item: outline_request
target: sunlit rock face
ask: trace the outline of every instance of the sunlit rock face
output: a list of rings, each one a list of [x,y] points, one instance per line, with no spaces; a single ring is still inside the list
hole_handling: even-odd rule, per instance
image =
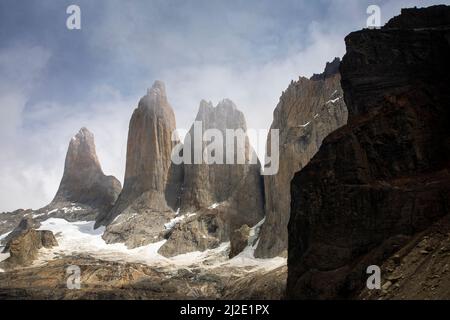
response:
[[[140,101],[138,106],[134,111],[130,121],[128,138],[125,176],[123,189],[115,205],[110,212],[97,220],[97,225],[108,225],[103,238],[109,242],[125,242],[128,246],[133,247],[145,244],[159,240],[160,234],[164,229],[164,225],[173,216],[182,177],[182,167],[173,165],[171,158],[172,149],[178,142],[175,138],[172,142],[172,135],[176,128],[174,112],[168,101],[164,84],[157,80]]]
[[[262,258],[270,258],[279,255],[286,255],[288,235],[287,237],[287,228],[290,212],[290,183],[295,173],[304,167],[317,152],[323,140],[327,135],[345,124],[347,120],[347,111],[340,82],[341,78],[339,72],[340,59],[336,58],[333,62],[327,64],[323,73],[314,75],[311,79],[301,77],[297,82],[292,82],[282,96],[274,112],[274,118],[271,129],[279,129],[279,169],[277,174],[265,176],[265,207],[266,219],[261,231],[261,235],[255,255]],[[270,150],[271,136],[269,135],[266,149]]]

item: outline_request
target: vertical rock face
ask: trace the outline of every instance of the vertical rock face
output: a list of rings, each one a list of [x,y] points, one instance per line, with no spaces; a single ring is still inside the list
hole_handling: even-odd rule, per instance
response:
[[[252,165],[250,157],[256,156],[246,135],[247,128],[245,118],[232,101],[225,99],[214,108],[211,103],[202,101],[195,121],[201,122],[202,133],[209,129],[219,130],[223,137],[223,153],[222,164],[184,164],[184,191],[181,198],[182,211],[195,211],[202,208],[207,208],[214,204],[219,204],[230,199],[234,202],[239,202],[239,214],[244,219],[248,219],[250,223],[256,223],[261,219],[263,202],[262,188],[260,174],[260,163],[256,160]],[[226,129],[235,130],[241,130],[244,136],[244,146],[238,150],[238,142],[235,138],[235,154],[242,151],[245,164],[234,163],[228,164],[226,158],[226,153],[234,151],[227,149]],[[194,163],[195,142],[190,144],[191,150],[191,163]],[[194,125],[189,132],[190,138],[194,140]],[[203,147],[207,146],[207,142],[201,142]],[[185,142],[185,148],[189,148],[189,143]],[[239,194],[245,190],[247,195]],[[237,163],[237,154],[233,158]]]
[[[97,221],[97,225],[108,225],[104,237],[107,242],[125,241],[128,246],[133,247],[149,243],[159,239],[159,233],[164,229],[164,225],[173,213],[178,190],[182,177],[182,168],[173,166],[171,159],[172,149],[178,141],[172,141],[172,134],[176,127],[175,116],[167,98],[164,83],[156,81],[139,103],[138,107],[134,110],[129,127],[125,176],[123,189],[114,207],[109,214],[102,217]]]
[[[93,135],[87,128],[83,128],[71,139],[66,157],[64,172],[59,188],[52,202],[48,207],[58,208],[62,207],[68,203],[74,203],[83,204],[99,210],[100,214],[107,212],[111,209],[119,194],[121,189],[121,184],[114,176],[105,176],[102,170],[96,154],[94,139]]]
[[[183,192],[181,198],[181,213],[197,213],[174,228],[168,235],[168,240],[161,248],[159,252],[164,255],[170,256],[191,251],[202,250],[215,247],[221,242],[229,240],[230,233],[239,228],[244,224],[252,226],[259,222],[264,216],[263,207],[263,184],[260,172],[260,164],[253,149],[249,143],[246,133],[247,128],[244,116],[230,100],[223,100],[214,108],[211,103],[202,101],[195,122],[200,123],[197,128],[201,131],[200,136],[209,129],[214,129],[223,136],[223,164],[195,164],[195,149],[200,146],[195,144],[199,142],[201,147],[209,146],[214,141],[213,137],[211,142],[195,141],[195,123],[189,132],[191,143],[185,139],[183,154],[191,150],[190,164],[184,163],[184,177]],[[234,149],[234,164],[227,162],[226,155],[233,150],[227,148],[227,129],[240,130],[243,143],[241,145],[235,138]],[[237,165],[238,153],[241,152],[243,163]],[[215,155],[211,148],[211,153]]]
[[[366,268],[371,265],[381,265],[386,257],[403,245],[407,239],[449,213],[450,197],[450,128],[448,124],[450,117],[450,93],[448,89],[450,81],[450,6],[441,6],[422,9],[407,9],[380,30],[365,30],[352,33],[346,38],[347,52],[341,66],[342,84],[349,113],[348,125],[336,131],[326,138],[320,150],[309,164],[294,176],[291,188],[292,201],[289,228],[288,284],[287,293],[290,298],[343,298],[362,288],[367,280]]]
[[[297,82],[293,82],[283,94],[274,112],[274,118],[271,129],[279,129],[279,170],[277,174],[264,177],[265,189],[265,203],[266,219],[261,231],[261,237],[254,255],[263,259],[286,254],[288,237],[287,232],[287,227],[290,211],[290,182],[296,172],[305,166],[318,150],[324,138],[331,132],[345,124],[347,120],[347,109],[343,98],[343,94],[340,84],[340,76],[338,70],[341,59],[337,58],[331,63],[327,63],[324,73],[315,75],[310,79],[300,78]],[[267,145],[268,151],[271,142],[269,134]]]

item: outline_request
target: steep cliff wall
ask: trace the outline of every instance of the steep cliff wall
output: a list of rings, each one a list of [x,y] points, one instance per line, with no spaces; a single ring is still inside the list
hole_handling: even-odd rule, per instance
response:
[[[380,265],[388,256],[408,242],[411,237],[449,213],[450,201],[450,93],[448,89],[450,82],[450,21],[449,17],[450,7],[442,6],[423,9],[404,9],[401,16],[393,19],[382,30],[364,30],[350,34],[346,39],[347,51],[340,68],[345,100],[349,110],[348,125],[338,130],[325,139],[320,150],[308,165],[294,176],[291,186],[291,217],[289,223],[289,242],[287,295],[291,298],[340,298],[349,296],[364,286],[367,278],[366,269],[369,265]]]

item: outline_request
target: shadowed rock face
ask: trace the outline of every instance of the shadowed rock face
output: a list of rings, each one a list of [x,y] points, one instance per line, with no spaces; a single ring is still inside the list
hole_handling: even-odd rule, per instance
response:
[[[125,176],[123,189],[113,209],[106,215],[97,220],[97,225],[108,225],[104,237],[107,242],[126,242],[128,246],[133,247],[156,241],[160,232],[164,230],[163,226],[174,213],[173,209],[176,204],[178,190],[180,186],[182,177],[182,167],[173,167],[171,159],[172,149],[178,141],[171,141],[172,133],[176,129],[175,116],[167,98],[164,84],[157,80],[140,101],[138,107],[134,110],[129,127]]]
[[[121,184],[115,177],[104,175],[97,157],[95,147],[94,136],[87,128],[83,128],[71,139],[66,157],[63,177],[55,197],[48,208],[57,208],[62,207],[68,203],[78,203],[87,205],[94,209],[98,209],[102,213],[108,212],[114,204],[121,189]]]
[[[246,135],[246,123],[243,113],[239,111],[232,101],[226,99],[222,101],[214,108],[211,103],[202,101],[196,118],[203,133],[209,129],[215,129],[221,132],[223,137],[223,164],[194,164],[196,143],[195,139],[194,125],[189,132],[192,143],[185,140],[183,154],[190,148],[191,154],[190,159],[192,164],[184,164],[184,175],[183,192],[181,198],[181,214],[196,212],[195,216],[182,222],[168,234],[168,240],[161,248],[159,252],[164,255],[171,256],[192,251],[203,250],[216,247],[223,241],[229,241],[231,232],[245,224],[253,226],[259,222],[264,216],[263,205],[263,185],[260,173],[260,165]],[[237,157],[235,153],[235,164],[227,164],[226,157],[227,152],[226,139],[226,129],[240,129],[245,141],[239,149],[237,139],[234,145],[236,153],[242,152],[244,164],[236,164]],[[202,147],[208,146],[209,142],[200,143]],[[251,162],[254,155],[255,162]]]
[[[337,57],[332,63],[328,63],[323,74],[313,76],[311,80],[301,77],[297,82],[293,82],[283,94],[274,112],[274,118],[271,129],[279,129],[280,136],[279,140],[280,146],[279,171],[274,175],[264,177],[265,187],[265,205],[266,219],[261,231],[260,241],[254,255],[263,258],[270,258],[279,255],[286,255],[287,245],[287,227],[290,211],[290,182],[296,172],[305,166],[318,150],[324,138],[331,132],[345,124],[347,120],[347,110],[343,98],[343,94],[340,84],[340,77],[338,69],[340,61]],[[269,136],[266,149],[270,150],[270,134]]]
[[[347,52],[341,65],[342,83],[349,112],[348,125],[336,131],[326,138],[320,150],[309,164],[294,176],[291,187],[292,200],[289,227],[289,244],[287,293],[289,298],[342,298],[353,294],[365,285],[367,278],[366,270],[369,265],[380,265],[408,239],[449,213],[450,197],[450,128],[448,124],[450,117],[450,93],[448,89],[450,81],[450,18],[450,7],[443,6],[423,9],[404,9],[401,16],[393,19],[381,30],[365,30],[352,33],[346,38]]]

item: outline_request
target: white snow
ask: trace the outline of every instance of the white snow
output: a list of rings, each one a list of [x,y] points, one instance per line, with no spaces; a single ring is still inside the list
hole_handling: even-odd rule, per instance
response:
[[[43,213],[39,214],[33,214],[32,218],[36,218],[44,215],[47,213]]]
[[[12,230],[2,235],[0,235],[0,241],[7,237],[12,231]]]
[[[214,209],[218,207],[219,206],[221,205],[219,203],[215,203],[213,204],[207,208],[210,209]]]
[[[256,269],[262,269],[271,270],[287,264],[287,258],[277,257],[269,259],[263,259],[255,258],[254,254],[259,242],[259,238],[253,246],[249,245],[239,254],[223,264],[225,265],[235,267],[245,267],[252,266]],[[249,243],[253,243],[259,235],[255,231],[260,228],[264,222],[265,218],[253,227],[250,231]]]
[[[132,219],[138,215],[137,213],[133,213],[129,216],[119,215],[115,217],[112,223],[115,223],[120,224],[124,222],[132,220]],[[118,220],[123,220],[119,222],[118,221]]]
[[[9,251],[8,253],[2,253],[4,248],[3,246],[0,246],[0,262],[1,262],[7,259],[10,255]],[[1,270],[0,272],[2,272]]]
[[[68,208],[66,207],[62,208],[61,210],[65,211],[63,212],[66,213],[71,213],[75,211],[79,211],[83,209],[82,208],[77,206],[73,206]]]
[[[41,223],[39,230],[49,230],[53,232],[58,242],[58,246],[50,249],[42,249],[42,256],[40,260],[45,260],[52,259],[55,255],[85,253],[101,259],[120,260],[147,263],[163,261],[167,259],[156,253],[163,244],[166,240],[133,249],[128,249],[123,243],[108,244],[102,239],[102,235],[105,229],[104,226],[94,230],[95,221],[89,221],[69,222],[63,219],[51,218]]]
[[[49,230],[53,232],[58,242],[58,246],[49,249],[45,248],[40,249],[39,257],[33,265],[42,265],[58,256],[65,255],[86,254],[98,259],[113,261],[118,261],[140,263],[163,266],[175,271],[180,267],[189,267],[195,265],[210,269],[228,267],[232,268],[253,267],[252,270],[263,269],[270,270],[286,264],[286,259],[282,258],[264,259],[254,259],[254,251],[257,245],[247,247],[242,253],[230,260],[228,258],[230,242],[220,244],[219,247],[201,252],[197,251],[179,255],[171,258],[166,258],[158,253],[159,248],[167,241],[165,240],[129,250],[124,243],[107,244],[102,238],[105,228],[101,227],[95,230],[93,228],[95,222],[91,221],[68,222],[64,219],[52,218],[42,222],[39,230]],[[261,226],[264,221],[263,220],[251,229],[249,243],[254,243],[257,236],[256,230]],[[9,257],[9,253],[0,255],[0,261]],[[182,216],[194,215],[190,213]],[[209,263],[205,264],[206,259]]]
[[[343,97],[339,97],[334,99],[333,99],[326,102],[326,104],[335,103],[341,99]]]
[[[169,221],[168,223],[164,224],[164,226],[166,230],[170,230],[178,223],[189,217],[197,215],[194,213],[188,213],[180,216],[177,216]],[[176,212],[179,213],[179,211]]]
[[[60,209],[54,209],[50,211],[49,210],[48,214],[51,214],[58,211]]]
[[[308,126],[311,122],[312,121],[309,121],[305,124],[299,126],[302,127],[303,127],[303,128]]]
[[[317,118],[319,114],[315,114],[314,117],[315,118]]]

